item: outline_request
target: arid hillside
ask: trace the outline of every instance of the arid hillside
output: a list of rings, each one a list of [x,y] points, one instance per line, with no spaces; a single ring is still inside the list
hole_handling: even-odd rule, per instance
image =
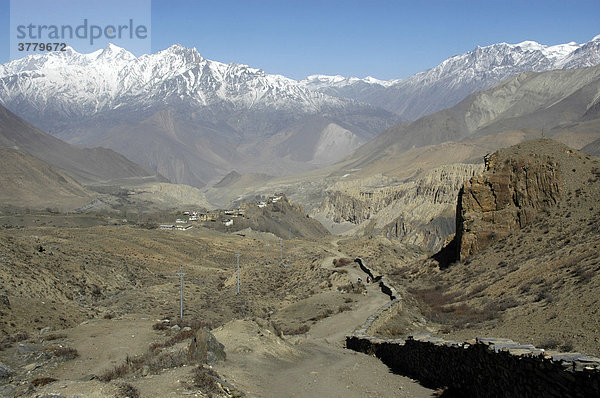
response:
[[[598,293],[600,289],[600,168],[600,160],[571,149],[554,141],[545,139],[526,142],[500,151],[489,157],[486,172],[470,180],[460,192],[457,243],[432,258],[394,267],[383,258],[369,258],[375,267],[388,275],[399,289],[404,291],[404,310],[396,309],[396,314],[378,329],[382,335],[404,335],[420,331],[436,332],[446,338],[471,339],[480,336],[504,337],[546,348],[600,354],[600,318]],[[406,317],[406,308],[412,308],[423,315],[426,322],[419,323]],[[370,245],[366,240],[351,245]]]
[[[26,153],[13,149],[0,147],[0,187],[0,208],[8,206],[33,209],[41,209],[50,208],[65,211],[81,206],[91,201],[95,195],[75,181],[64,172]]]
[[[276,256],[271,252],[271,265],[267,267],[264,241],[195,228],[189,231],[159,231],[127,226],[53,227],[0,228],[0,273],[3,281],[2,290],[0,331],[4,335],[46,327],[69,327],[91,316],[101,316],[105,313],[149,313],[156,317],[170,317],[178,314],[179,280],[173,279],[182,265],[186,274],[186,313],[191,317],[201,317],[208,323],[216,325],[237,316],[265,316],[284,301],[306,296],[329,276],[325,271],[310,266],[325,254],[317,245],[297,240],[286,241],[282,251],[283,259],[290,268],[279,268],[279,249]],[[242,297],[236,295],[235,280],[236,250],[240,251]]]
[[[307,215],[301,206],[294,205],[284,197],[280,200],[267,203],[266,199],[260,207],[256,203],[244,204],[243,216],[228,216],[225,212],[221,212],[216,219],[202,223],[204,227],[223,232],[239,232],[243,235],[246,230],[258,231],[274,235],[284,239],[300,238],[303,239],[318,239],[329,235],[329,232],[316,220]]]

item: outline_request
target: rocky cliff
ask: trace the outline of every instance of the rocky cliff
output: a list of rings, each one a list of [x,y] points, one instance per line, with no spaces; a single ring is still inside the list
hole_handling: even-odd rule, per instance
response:
[[[456,213],[455,259],[463,259],[482,250],[493,241],[508,235],[512,230],[521,229],[533,222],[541,211],[547,212],[560,201],[564,193],[576,189],[575,184],[584,185],[584,181],[577,181],[585,164],[584,155],[550,139],[541,139],[529,141],[497,152],[485,158],[485,171],[481,175],[471,178],[459,192]]]
[[[452,164],[436,168],[408,181],[386,186],[367,185],[366,181],[357,181],[353,184],[342,185],[338,183],[337,190],[330,191],[319,209],[336,222],[346,221],[359,225],[354,232],[360,235],[382,234],[386,237],[432,250],[439,249],[448,235],[454,232],[454,212],[457,193],[465,181],[482,170],[482,165],[464,164]]]

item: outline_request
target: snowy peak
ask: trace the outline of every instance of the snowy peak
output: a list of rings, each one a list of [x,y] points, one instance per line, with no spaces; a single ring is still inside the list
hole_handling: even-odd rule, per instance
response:
[[[345,98],[349,98],[369,103],[395,113],[406,119],[413,120],[425,115],[454,105],[471,93],[487,89],[497,82],[523,72],[532,71],[539,72],[556,69],[569,69],[593,66],[600,63],[600,34],[588,42],[580,45],[574,42],[563,44],[548,46],[532,41],[524,41],[516,44],[500,43],[476,48],[469,52],[451,57],[433,68],[416,74],[405,79],[383,81],[369,77],[363,79],[351,77],[314,75],[300,81],[309,89]]]
[[[108,59],[115,60],[115,59],[127,61],[131,61],[137,58],[134,55],[126,50],[111,43],[109,43],[104,49],[100,51],[100,52],[96,58],[97,60],[102,59]]]
[[[304,79],[299,81],[299,83],[312,90],[320,90],[335,87],[339,88],[343,87],[363,84],[366,85],[375,85],[383,87],[389,87],[400,81],[396,79],[387,81],[378,79],[370,76],[363,78],[349,77],[349,78],[338,75],[333,76],[329,75],[311,75]]]
[[[587,43],[581,45],[573,42],[551,46],[544,45],[533,41],[524,41],[516,44],[500,43],[484,46],[478,46],[473,50],[464,54],[453,56],[444,61],[439,65],[427,71],[421,72],[416,75],[421,75],[445,69],[450,65],[457,67],[459,63],[467,66],[463,68],[454,68],[453,73],[458,74],[463,69],[475,67],[482,70],[509,64],[516,67],[521,66],[525,68],[546,65],[552,70],[554,66],[561,67],[568,62],[578,50],[593,47],[596,42],[600,42],[600,34]],[[380,80],[372,77],[360,78],[352,77],[320,75],[312,75],[301,81],[301,82],[311,89],[319,89],[329,87],[341,87],[361,83],[390,87],[411,79]]]
[[[356,105],[356,101],[331,96],[311,90],[294,80],[280,75],[269,75],[262,70],[245,65],[233,63],[227,64],[203,58],[196,48],[188,48],[178,44],[153,54],[147,54],[137,57],[123,48],[110,44],[104,48],[88,54],[81,54],[70,48],[66,51],[31,56],[10,62],[0,67],[0,102],[16,111],[23,103],[39,112],[70,118],[86,118],[103,111],[128,109],[138,111],[164,106],[207,107],[217,104],[220,109],[243,110],[251,109],[284,110],[299,112],[317,113]]]

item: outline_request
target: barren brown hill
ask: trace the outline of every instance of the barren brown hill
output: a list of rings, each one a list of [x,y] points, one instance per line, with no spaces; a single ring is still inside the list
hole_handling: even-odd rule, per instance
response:
[[[84,205],[93,199],[94,193],[87,190],[63,172],[32,156],[14,149],[0,147],[0,207],[12,206],[21,208],[71,210]]]
[[[462,250],[460,261],[450,264],[429,259],[391,269],[383,260],[371,259],[378,268],[390,275],[401,290],[405,290],[404,308],[417,308],[428,320],[420,329],[458,339],[470,339],[478,336],[504,337],[550,349],[571,350],[594,354],[600,353],[600,298],[600,250],[600,160],[589,156],[551,140],[544,139],[527,142],[499,151],[489,158],[487,170],[480,177],[474,177],[462,190],[459,209],[458,235]],[[386,335],[410,334],[416,326],[407,321],[406,311],[399,311],[385,324],[380,326],[379,333]]]
[[[318,239],[329,235],[328,231],[320,222],[309,216],[305,213],[301,206],[295,205],[289,202],[285,196],[278,201],[273,203],[265,203],[265,207],[259,207],[255,204],[246,204],[243,216],[237,217],[229,216],[222,213],[218,220],[204,222],[203,225],[208,228],[215,229],[222,232],[233,232],[245,230],[249,228],[254,231],[258,231],[273,234],[284,239],[300,238],[303,239]],[[224,221],[231,221],[231,225],[224,225]]]
[[[23,151],[53,166],[62,170],[82,184],[105,184],[109,182],[116,182],[139,183],[144,182],[167,181],[164,178],[130,161],[121,155],[109,149],[97,147],[89,149],[79,148],[64,142],[44,132],[23,120],[0,105],[0,147],[7,147]]]

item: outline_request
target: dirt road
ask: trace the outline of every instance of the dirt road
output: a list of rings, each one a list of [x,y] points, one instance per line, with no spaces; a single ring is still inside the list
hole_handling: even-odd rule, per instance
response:
[[[228,350],[228,360],[215,367],[225,378],[252,397],[344,397],[348,398],[369,397],[432,397],[433,391],[425,388],[408,378],[390,373],[389,369],[376,358],[344,349],[345,336],[364,323],[367,317],[388,301],[389,297],[381,293],[377,285],[368,285],[366,294],[362,295],[353,306],[353,310],[340,313],[321,320],[314,325],[306,335],[289,338],[290,350],[271,352],[258,349],[255,339],[249,346],[254,347],[246,350]],[[245,339],[245,333],[237,333],[232,325],[228,329],[227,337],[216,331],[217,337],[224,342],[226,347],[237,344]],[[364,281],[366,275],[353,263],[345,268],[351,281],[361,276]],[[322,262],[321,267],[330,268],[334,257],[329,257]],[[333,254],[337,257],[345,256],[336,250]]]
[[[218,340],[225,345],[227,360],[214,366],[223,379],[251,397],[357,397],[431,397],[433,392],[408,378],[393,374],[376,358],[344,349],[345,336],[364,323],[367,318],[390,299],[376,285],[367,284],[365,294],[349,294],[333,290],[318,294],[331,296],[335,294],[352,296],[351,309],[329,316],[314,323],[306,334],[281,338],[268,328],[258,324],[264,321],[247,319],[231,321],[213,331]],[[142,354],[151,342],[162,339],[160,334],[150,327],[155,320],[140,314],[109,320],[92,320],[66,331],[69,343],[79,351],[80,356],[53,371],[50,375],[60,380],[38,390],[37,393],[61,393],[64,397],[77,396],[102,397],[116,395],[120,382],[126,382],[136,387],[142,397],[202,396],[200,392],[188,389],[191,378],[191,367],[167,368],[157,375],[144,375],[134,374],[107,384],[87,377],[92,374],[98,374],[123,362],[125,357]],[[346,266],[334,268],[349,282],[367,278],[353,261]],[[328,246],[328,251],[332,256],[322,260],[320,266],[333,271],[332,259],[346,256],[334,246]]]

